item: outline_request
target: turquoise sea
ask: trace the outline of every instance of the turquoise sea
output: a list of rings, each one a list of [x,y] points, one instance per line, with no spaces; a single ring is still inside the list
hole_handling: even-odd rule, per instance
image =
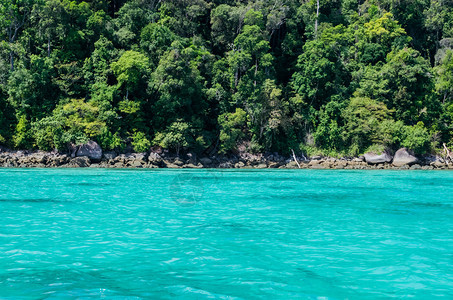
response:
[[[0,169],[0,299],[169,299],[386,299],[390,298],[453,299],[453,172],[442,171],[236,170],[111,170],[87,169]]]

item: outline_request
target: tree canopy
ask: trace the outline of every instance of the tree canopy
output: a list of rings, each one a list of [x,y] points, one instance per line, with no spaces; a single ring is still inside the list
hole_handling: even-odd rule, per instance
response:
[[[394,149],[405,146],[421,154],[433,151],[443,143],[453,146],[453,0],[354,1],[348,0],[278,0],[274,1],[198,0],[104,0],[100,1],[60,0],[0,0],[0,144],[8,147],[64,151],[69,144],[94,139],[105,149],[147,151],[153,146],[161,146],[179,154],[185,151],[228,154],[240,151],[290,153],[291,149],[309,154],[357,155],[379,147]]]

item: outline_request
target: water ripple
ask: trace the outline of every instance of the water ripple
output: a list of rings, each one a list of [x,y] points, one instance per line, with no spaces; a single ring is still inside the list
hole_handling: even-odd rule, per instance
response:
[[[453,172],[289,170],[136,170],[2,170],[0,174],[0,299],[114,298],[143,299],[158,298],[207,299],[378,299],[414,297],[420,299],[453,298],[453,184]]]

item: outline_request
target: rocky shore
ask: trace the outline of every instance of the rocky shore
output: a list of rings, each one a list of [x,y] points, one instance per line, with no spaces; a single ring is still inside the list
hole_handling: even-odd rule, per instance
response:
[[[89,142],[74,149],[68,154],[55,152],[32,151],[16,151],[0,148],[0,167],[9,168],[139,168],[234,168],[264,169],[268,168],[291,169],[387,169],[438,170],[453,169],[453,164],[445,161],[442,157],[433,155],[418,157],[405,148],[399,150],[393,155],[386,153],[378,155],[370,153],[354,158],[335,158],[316,156],[308,158],[302,157],[296,157],[297,161],[292,157],[285,157],[276,153],[267,155],[258,155],[246,153],[235,156],[224,156],[198,157],[193,153],[177,156],[162,150],[156,152],[119,154],[114,152],[103,152],[95,142]]]

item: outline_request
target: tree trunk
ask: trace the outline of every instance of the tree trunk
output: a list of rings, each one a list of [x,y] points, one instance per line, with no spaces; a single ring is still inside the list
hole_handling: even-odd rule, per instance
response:
[[[10,63],[11,71],[14,71],[14,53],[12,50],[10,53]]]
[[[319,5],[319,0],[317,0],[317,8],[316,13],[315,28],[315,37],[317,37],[318,21],[319,13],[320,3]]]
[[[256,59],[255,67],[254,78],[255,76],[254,85],[256,88],[256,82],[257,84],[256,79],[258,68],[258,59]]]
[[[51,52],[50,48],[51,50],[50,38],[48,38],[48,50],[47,48],[48,52],[48,57],[50,57],[50,52]]]

